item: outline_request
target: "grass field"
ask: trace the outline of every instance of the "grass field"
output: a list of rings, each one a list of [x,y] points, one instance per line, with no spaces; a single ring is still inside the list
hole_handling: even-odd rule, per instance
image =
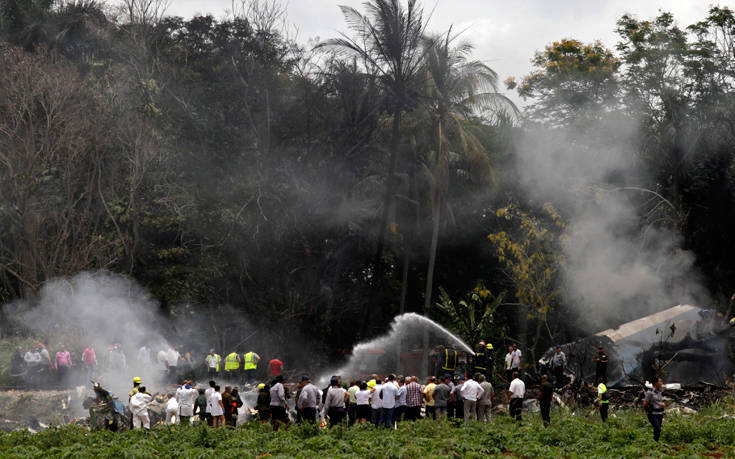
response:
[[[497,416],[491,424],[421,421],[414,423],[402,423],[397,430],[388,431],[365,425],[351,428],[322,430],[315,426],[295,426],[287,431],[272,432],[270,426],[254,423],[235,429],[211,429],[203,426],[183,427],[156,426],[152,432],[134,431],[119,434],[110,432],[89,432],[80,427],[68,427],[48,430],[37,434],[18,432],[0,434],[0,456],[5,457],[208,457],[351,457],[360,458],[397,457],[418,458],[441,457],[486,457],[490,455],[521,457],[648,457],[676,456],[685,457],[735,457],[735,419],[721,418],[732,410],[732,404],[721,402],[690,416],[669,415],[665,418],[661,444],[653,443],[650,425],[640,411],[627,410],[618,412],[604,426],[596,415],[577,416],[552,411],[552,426],[544,429],[537,414],[525,416],[522,426],[504,416]]]

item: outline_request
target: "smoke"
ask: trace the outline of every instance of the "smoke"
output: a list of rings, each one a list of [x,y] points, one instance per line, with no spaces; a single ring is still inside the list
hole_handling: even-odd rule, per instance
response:
[[[639,155],[641,130],[635,119],[624,114],[605,114],[580,126],[554,130],[530,129],[519,149],[518,168],[523,188],[534,202],[551,202],[560,209],[568,220],[568,239],[563,248],[567,262],[564,285],[567,301],[579,313],[576,324],[591,332],[606,328],[679,304],[708,302],[708,295],[695,268],[695,256],[682,248],[681,238],[675,228],[675,209],[653,190],[643,188],[650,178]]]

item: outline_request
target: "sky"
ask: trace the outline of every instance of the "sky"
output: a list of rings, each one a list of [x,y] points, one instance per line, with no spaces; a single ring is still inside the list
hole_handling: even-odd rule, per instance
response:
[[[453,25],[455,31],[464,31],[462,37],[475,45],[475,58],[483,61],[498,73],[500,82],[513,75],[519,80],[531,70],[530,59],[546,45],[562,38],[572,38],[587,42],[598,40],[613,50],[618,39],[615,33],[615,22],[625,13],[631,14],[640,19],[648,19],[656,16],[660,10],[672,12],[679,25],[683,27],[703,19],[711,5],[727,5],[735,0],[715,2],[699,0],[527,0],[520,2],[489,0],[426,0],[422,2],[426,13],[434,10],[429,23],[429,31],[443,32]],[[282,0],[288,7],[288,21],[297,32],[297,40],[302,43],[314,38],[325,39],[334,37],[347,29],[338,5],[348,5],[361,10],[364,0]],[[188,18],[195,14],[211,14],[217,18],[225,18],[232,9],[232,0],[170,0],[169,14]],[[242,0],[233,0],[238,4]]]

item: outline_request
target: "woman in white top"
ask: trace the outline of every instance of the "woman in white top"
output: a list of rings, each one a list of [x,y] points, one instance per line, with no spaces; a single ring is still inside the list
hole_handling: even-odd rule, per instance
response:
[[[369,389],[365,381],[360,384],[360,390],[355,393],[357,407],[356,408],[356,418],[355,423],[365,423],[371,414],[370,409],[370,402],[371,390],[367,390]]]
[[[217,428],[218,427],[224,425],[224,407],[220,391],[220,386],[216,385],[213,392],[212,392],[208,401],[210,406],[210,414],[213,420],[213,427]]]

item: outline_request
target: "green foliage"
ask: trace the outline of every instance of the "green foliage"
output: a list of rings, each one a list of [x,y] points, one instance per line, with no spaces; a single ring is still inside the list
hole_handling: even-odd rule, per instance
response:
[[[661,442],[657,445],[652,439],[651,428],[641,411],[624,410],[616,412],[604,426],[596,416],[571,416],[560,411],[552,411],[552,425],[545,429],[537,415],[526,415],[522,426],[505,416],[496,416],[491,424],[423,420],[413,423],[401,423],[397,431],[387,430],[364,424],[351,428],[320,429],[315,426],[297,426],[274,433],[269,425],[252,423],[237,429],[211,429],[203,426],[185,427],[155,427],[152,432],[132,431],[119,434],[101,431],[89,432],[80,427],[66,427],[33,434],[26,432],[0,433],[0,448],[6,457],[96,457],[103,456],[212,457],[348,457],[380,458],[385,457],[483,457],[500,455],[518,457],[619,457],[702,456],[708,454],[727,456],[735,453],[735,420],[721,418],[723,411],[705,415],[665,417]]]
[[[503,326],[494,320],[494,315],[503,300],[505,294],[494,295],[480,282],[472,291],[466,294],[464,298],[455,303],[444,289],[440,286],[439,302],[435,303],[436,308],[435,317],[472,347],[474,348],[480,340],[500,336],[503,330]]]

